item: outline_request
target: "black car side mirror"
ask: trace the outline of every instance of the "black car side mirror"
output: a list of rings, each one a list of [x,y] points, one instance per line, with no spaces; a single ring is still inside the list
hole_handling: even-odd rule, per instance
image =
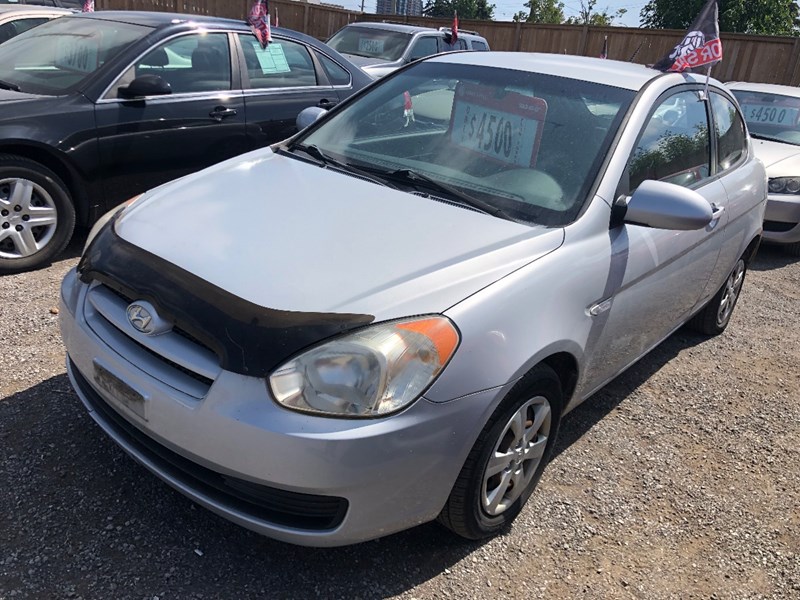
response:
[[[172,93],[170,84],[161,77],[153,74],[147,74],[136,78],[127,86],[118,87],[118,96],[125,99],[132,99],[150,96],[168,95]]]

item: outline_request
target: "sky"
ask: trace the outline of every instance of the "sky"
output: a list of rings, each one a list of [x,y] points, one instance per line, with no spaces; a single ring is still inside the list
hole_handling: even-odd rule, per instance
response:
[[[624,8],[628,11],[621,20],[615,20],[615,24],[636,28],[639,24],[639,13],[648,0],[598,0],[595,10],[606,11],[613,15],[619,8]],[[511,21],[514,14],[519,11],[524,10],[524,0],[488,0],[489,4],[495,4],[495,20]],[[564,12],[566,17],[577,16],[580,10],[580,0],[562,0],[565,6]],[[361,0],[327,0],[332,3],[341,5],[348,9],[355,10],[360,10]],[[376,4],[375,0],[365,0],[365,11],[374,13]]]

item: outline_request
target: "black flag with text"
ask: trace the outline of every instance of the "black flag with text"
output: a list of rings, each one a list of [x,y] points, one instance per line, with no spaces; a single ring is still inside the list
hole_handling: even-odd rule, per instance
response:
[[[712,65],[722,60],[722,45],[719,36],[718,13],[718,0],[708,0],[698,16],[692,24],[682,41],[666,56],[653,65],[654,70],[681,72],[705,65]]]

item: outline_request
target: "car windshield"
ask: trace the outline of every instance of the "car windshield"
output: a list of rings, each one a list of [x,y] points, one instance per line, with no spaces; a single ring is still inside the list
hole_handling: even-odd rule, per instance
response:
[[[800,145],[800,98],[769,93],[740,90],[732,90],[740,104],[749,129],[754,136],[795,145]]]
[[[61,95],[75,90],[106,62],[130,44],[151,32],[153,28],[104,20],[78,17],[62,17],[36,27],[0,45],[0,84],[4,88],[29,93],[49,95]]]
[[[634,92],[600,84],[516,70],[428,61],[413,66],[375,86],[325,123],[296,139],[291,148],[312,148],[314,153],[352,166],[399,187],[408,186],[411,191],[457,201],[460,193],[491,207],[516,220],[545,225],[561,225],[576,219],[621,121],[634,96]]]
[[[401,57],[411,38],[410,34],[400,32],[361,27],[345,27],[329,39],[327,44],[339,52],[345,54],[391,61],[397,60]]]

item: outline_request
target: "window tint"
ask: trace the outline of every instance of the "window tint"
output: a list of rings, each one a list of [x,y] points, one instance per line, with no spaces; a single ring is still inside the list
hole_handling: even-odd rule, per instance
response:
[[[342,67],[337,63],[323,54],[317,52],[317,55],[327,75],[329,80],[332,85],[350,85],[350,74]]]
[[[270,43],[266,49],[262,49],[259,43],[253,35],[247,34],[239,34],[251,88],[255,89],[272,88],[303,87],[316,86],[318,82],[314,64],[307,48],[301,44],[283,39]]]
[[[477,51],[488,51],[488,47],[487,44],[482,41],[474,40],[471,42],[472,50]]]
[[[720,170],[728,169],[741,159],[746,153],[747,143],[745,129],[740,115],[733,103],[720,94],[711,93],[715,127],[718,143],[718,165]]]
[[[658,105],[648,122],[629,161],[630,190],[636,189],[645,179],[661,180],[684,186],[691,186],[709,176],[710,153],[709,148],[708,125],[705,103],[699,99],[697,92],[686,91],[670,96]]]
[[[166,42],[152,50],[143,57],[118,80],[109,92],[108,97],[118,97],[118,88],[127,85],[135,78],[145,75],[157,75],[169,83],[173,94],[207,92],[226,90],[231,89],[231,72],[228,39],[226,34],[202,34],[182,36]]]
[[[432,36],[420,37],[415,41],[411,51],[410,59],[413,60],[435,54],[438,52],[437,45],[437,38]]]

